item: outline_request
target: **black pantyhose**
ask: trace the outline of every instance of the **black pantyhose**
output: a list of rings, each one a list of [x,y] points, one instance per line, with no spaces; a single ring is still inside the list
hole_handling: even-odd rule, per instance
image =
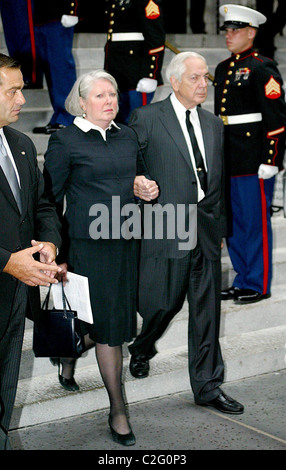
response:
[[[113,347],[106,344],[95,343],[88,334],[84,336],[85,348],[86,350],[91,349],[95,344],[96,348],[96,355],[100,373],[108,394],[110,403],[110,414],[112,426],[115,431],[121,434],[128,434],[130,430],[126,413],[121,381],[122,375],[122,345]],[[62,370],[61,375],[67,379],[71,379],[73,377],[76,363],[76,359],[70,358],[60,358],[60,362],[62,366]]]

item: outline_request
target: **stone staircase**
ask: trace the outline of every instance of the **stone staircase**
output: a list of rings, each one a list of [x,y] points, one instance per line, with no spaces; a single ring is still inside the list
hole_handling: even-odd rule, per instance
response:
[[[260,303],[241,307],[229,301],[223,303],[220,338],[226,367],[226,381],[232,381],[285,368],[285,356],[286,330],[285,313],[286,297],[285,286],[286,264],[286,222],[281,211],[273,216],[274,244],[274,273],[272,297]],[[94,350],[90,351],[78,360],[75,377],[80,387],[80,392],[67,392],[58,384],[57,371],[46,358],[35,358],[32,349],[32,323],[27,321],[25,334],[19,384],[11,428],[23,427],[81,414],[108,407],[108,398],[103,386],[95,358]],[[136,380],[130,374],[128,369],[129,359],[127,349],[124,345],[124,384],[127,398],[129,403],[189,389],[187,346],[188,307],[186,302],[181,311],[173,321],[165,334],[158,342],[159,353],[151,362],[150,376],[143,380]],[[52,113],[47,88],[42,90],[25,90],[26,103],[16,127],[31,137],[37,148],[40,168],[42,166],[44,153],[47,147],[48,137],[32,134],[33,127],[47,124]],[[168,35],[167,40],[179,50],[194,50],[206,57],[212,75],[216,64],[230,55],[224,45],[224,37],[215,35]],[[93,68],[103,68],[103,48],[106,35],[85,33],[75,35],[74,44],[74,52],[78,75]],[[278,37],[276,43],[278,47],[277,58],[281,72],[286,78],[286,38]],[[234,275],[227,252],[224,248],[222,254],[223,276],[223,286],[230,285]],[[156,91],[155,100],[163,99],[170,93],[169,85],[164,85]],[[276,205],[282,205],[282,192],[281,177],[278,177],[276,187]],[[213,112],[213,88],[210,82],[208,98],[203,107]],[[163,73],[174,52],[167,49],[165,57]],[[0,32],[0,51],[7,53],[3,37]],[[140,328],[140,317],[138,317],[138,328]]]
[[[227,382],[285,369],[286,322],[285,317],[286,294],[285,289],[286,261],[286,221],[281,213],[273,215],[274,247],[274,274],[271,298],[256,304],[241,306],[236,305],[231,301],[222,302],[220,340],[226,369],[225,380]],[[27,321],[16,404],[12,420],[12,428],[24,427],[90,412],[108,407],[108,398],[101,380],[93,349],[78,360],[75,377],[80,387],[80,392],[67,392],[60,385],[57,378],[57,371],[46,358],[34,358],[32,350],[32,323]],[[182,309],[172,322],[165,334],[157,343],[159,353],[152,359],[150,376],[142,380],[133,379],[128,368],[129,363],[128,348],[124,345],[124,366],[123,381],[128,402],[131,403],[181,391],[189,391],[187,339],[188,321],[188,307],[186,302]],[[222,262],[223,270],[223,286],[229,285],[234,275],[227,253],[223,250]],[[140,320],[138,316],[138,327],[140,328]]]

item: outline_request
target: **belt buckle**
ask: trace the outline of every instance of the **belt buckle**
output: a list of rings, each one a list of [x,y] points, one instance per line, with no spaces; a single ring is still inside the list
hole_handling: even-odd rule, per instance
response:
[[[228,125],[228,116],[220,116],[222,120],[224,125]]]

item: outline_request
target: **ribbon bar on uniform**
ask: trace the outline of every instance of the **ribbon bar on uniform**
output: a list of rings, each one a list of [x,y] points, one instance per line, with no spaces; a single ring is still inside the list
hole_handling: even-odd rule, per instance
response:
[[[231,125],[249,123],[262,121],[262,114],[260,113],[249,113],[247,114],[236,115],[228,116],[220,115],[220,117],[225,125]]]
[[[144,41],[144,37],[142,33],[140,32],[129,32],[127,33],[113,33],[109,35],[108,39],[112,41],[112,42],[117,41]]]

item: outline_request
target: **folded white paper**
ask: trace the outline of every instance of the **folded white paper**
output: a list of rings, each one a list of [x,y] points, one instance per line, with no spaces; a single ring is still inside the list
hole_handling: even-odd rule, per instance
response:
[[[72,310],[76,311],[79,319],[83,321],[88,323],[93,324],[93,318],[90,301],[88,278],[74,273],[68,272],[67,275],[68,282],[66,284],[64,288],[65,294],[68,300],[70,306]],[[53,284],[51,289],[53,297],[54,307],[57,309],[63,309],[62,292],[62,287],[60,283],[57,284]]]

